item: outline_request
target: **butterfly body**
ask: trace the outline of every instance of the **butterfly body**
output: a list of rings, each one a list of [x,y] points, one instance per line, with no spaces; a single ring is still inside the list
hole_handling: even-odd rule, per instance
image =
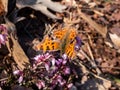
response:
[[[72,28],[63,28],[60,30],[54,30],[49,37],[49,35],[47,35],[45,36],[41,43],[40,43],[36,46],[37,50],[43,50],[43,52],[50,51],[55,51],[60,50],[62,54],[66,54],[68,57],[69,58],[74,58],[76,54],[75,47],[76,41],[75,39],[77,35],[77,33],[76,29]]]

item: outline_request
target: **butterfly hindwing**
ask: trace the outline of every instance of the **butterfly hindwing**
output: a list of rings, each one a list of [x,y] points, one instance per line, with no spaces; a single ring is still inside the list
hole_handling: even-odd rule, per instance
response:
[[[75,37],[77,36],[77,32],[74,28],[70,28],[72,29],[69,29],[69,32],[66,43],[67,43],[65,47],[65,52],[69,58],[74,58],[76,54],[75,47],[76,42]]]

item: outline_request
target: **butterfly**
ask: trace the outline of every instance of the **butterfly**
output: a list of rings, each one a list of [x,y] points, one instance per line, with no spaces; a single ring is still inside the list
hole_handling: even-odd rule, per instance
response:
[[[50,51],[55,51],[60,50],[62,54],[66,54],[68,57],[69,58],[73,59],[76,55],[75,44],[76,46],[76,39],[75,39],[77,35],[78,34],[76,29],[74,28],[61,28],[63,29],[59,29],[55,30],[48,35],[45,35],[43,39],[40,43],[36,45],[36,50],[42,50],[43,52]]]

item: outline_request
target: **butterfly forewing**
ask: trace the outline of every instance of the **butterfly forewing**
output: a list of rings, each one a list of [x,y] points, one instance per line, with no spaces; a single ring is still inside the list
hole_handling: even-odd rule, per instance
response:
[[[53,34],[52,35],[55,39],[62,40],[65,38],[67,31],[67,30],[68,29],[64,28],[61,30],[57,30],[53,31]]]
[[[37,50],[43,50],[43,52],[45,52],[49,50],[51,51],[54,50],[52,51],[56,50],[59,50],[60,49],[60,45],[59,47],[60,43],[59,42],[51,39],[50,37],[46,36],[41,43],[40,43],[36,46]]]

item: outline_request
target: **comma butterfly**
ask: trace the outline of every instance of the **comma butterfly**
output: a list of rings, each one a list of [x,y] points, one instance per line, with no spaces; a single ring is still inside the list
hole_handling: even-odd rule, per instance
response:
[[[64,53],[69,57],[67,58],[71,58],[73,59],[76,55],[75,47],[76,43],[76,39],[75,39],[77,35],[77,32],[75,28],[63,28],[59,30],[54,30],[50,35],[46,35],[42,41],[37,45],[36,44],[36,49],[39,50],[43,50],[43,52],[50,51],[55,51],[60,50],[62,54]]]

